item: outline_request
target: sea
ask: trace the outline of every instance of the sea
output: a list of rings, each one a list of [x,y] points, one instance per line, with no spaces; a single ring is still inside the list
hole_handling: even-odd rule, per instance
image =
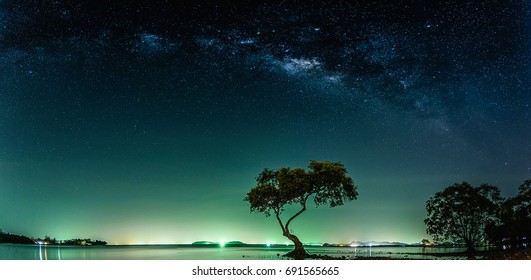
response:
[[[283,255],[291,251],[294,246],[284,245],[250,245],[230,247],[182,245],[122,245],[88,246],[42,245],[0,244],[0,260],[281,260],[286,259]],[[450,253],[463,252],[466,248],[460,248],[408,246],[336,247],[318,246],[305,246],[308,253],[343,259],[373,258],[378,259],[464,259],[460,256],[441,256],[437,253]]]

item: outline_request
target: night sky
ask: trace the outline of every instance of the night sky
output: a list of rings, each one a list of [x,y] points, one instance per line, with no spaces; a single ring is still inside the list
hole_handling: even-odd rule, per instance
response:
[[[312,207],[291,225],[303,242],[399,241],[418,242],[425,237],[425,201],[439,191],[456,182],[467,181],[476,186],[484,182],[499,186],[504,196],[516,195],[518,185],[531,177],[531,131],[530,6],[528,1],[350,1],[328,1],[247,1],[242,4],[209,1],[179,2],[175,1],[63,1],[30,1],[0,0],[0,227],[5,231],[37,237],[104,239],[111,244],[152,243],[190,243],[198,240],[223,241],[239,240],[247,243],[286,242],[275,219],[249,212],[249,205],[243,200],[263,168],[306,167],[310,160],[342,161],[358,188],[359,199],[337,208]]]

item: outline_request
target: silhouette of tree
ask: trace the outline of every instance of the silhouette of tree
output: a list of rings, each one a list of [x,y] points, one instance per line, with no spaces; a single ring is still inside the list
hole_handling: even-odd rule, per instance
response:
[[[486,239],[485,229],[486,225],[496,219],[496,211],[501,200],[499,188],[493,186],[484,184],[479,187],[474,187],[464,181],[463,183],[455,184],[446,188],[442,191],[437,193],[426,202],[427,218],[424,220],[427,227],[427,233],[433,236],[435,242],[447,241],[454,242],[464,242],[467,248],[467,252],[473,252],[477,243]]]
[[[501,244],[508,244],[517,246],[531,242],[531,180],[527,180],[519,186],[519,191],[517,195],[504,201],[501,205],[499,213],[500,221],[493,222],[488,225],[487,232],[490,239],[496,243]]]
[[[285,255],[297,259],[303,259],[309,256],[299,238],[293,234],[290,228],[291,222],[300,215],[307,209],[307,203],[308,199],[312,198],[316,206],[325,205],[332,207],[340,206],[346,201],[350,201],[356,199],[358,194],[352,179],[347,176],[347,171],[341,163],[311,161],[307,170],[300,168],[292,169],[288,167],[281,168],[277,170],[265,169],[260,173],[256,180],[257,184],[247,194],[244,200],[249,202],[251,212],[255,211],[264,213],[267,216],[274,215],[280,225],[283,235],[294,243],[295,247],[293,251]],[[286,220],[282,219],[281,215],[284,211],[286,205],[299,205],[300,209]]]
[[[531,238],[531,180],[527,179],[523,184],[519,186],[519,192],[516,198],[516,206],[514,210],[517,223],[518,227],[519,238],[528,241],[525,243],[529,243]]]

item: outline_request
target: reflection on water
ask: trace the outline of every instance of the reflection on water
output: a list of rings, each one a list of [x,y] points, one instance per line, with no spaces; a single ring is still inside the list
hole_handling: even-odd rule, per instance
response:
[[[241,259],[262,260],[282,259],[282,255],[292,250],[292,246],[254,246],[232,247],[201,247],[186,245],[138,245],[116,246],[72,246],[50,245],[32,245],[0,244],[0,259],[9,260],[225,260],[237,260]],[[438,258],[428,254],[462,252],[463,248],[414,247],[328,247],[314,246],[307,248],[308,253],[324,255],[348,259],[359,257],[433,259]]]

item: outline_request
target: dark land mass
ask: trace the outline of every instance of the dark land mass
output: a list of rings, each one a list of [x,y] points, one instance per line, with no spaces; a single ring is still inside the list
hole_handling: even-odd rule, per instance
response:
[[[0,233],[0,243],[4,243],[23,244],[35,244],[35,242],[30,238],[25,236],[12,234],[8,233]]]
[[[479,255],[484,259],[493,260],[531,260],[531,248],[524,248],[524,249],[502,250],[501,250],[482,252],[483,254]]]
[[[425,257],[421,258],[417,256],[429,256],[434,257],[431,259],[458,259],[481,260],[531,260],[531,248],[517,248],[515,249],[497,249],[481,251],[477,251],[473,253],[462,252],[444,253],[400,253],[400,255],[407,255],[407,258],[387,257],[383,256],[371,257],[355,257],[356,260],[428,260],[430,259]]]
[[[94,241],[90,239],[74,239],[68,240],[58,241],[54,238],[51,238],[47,236],[44,239],[40,238],[32,238],[25,236],[2,232],[0,230],[0,243],[23,244],[35,244],[58,245],[82,246],[93,245],[107,245],[107,241],[96,240]]]
[[[250,245],[240,241],[231,241],[224,243],[215,242],[207,241],[196,241],[191,244],[192,246],[211,247],[242,247]]]
[[[89,246],[87,245],[98,246],[107,245],[107,242],[105,241],[97,240],[93,241],[90,239],[72,239],[70,240],[62,241],[58,243],[54,243],[60,245],[83,246]]]

